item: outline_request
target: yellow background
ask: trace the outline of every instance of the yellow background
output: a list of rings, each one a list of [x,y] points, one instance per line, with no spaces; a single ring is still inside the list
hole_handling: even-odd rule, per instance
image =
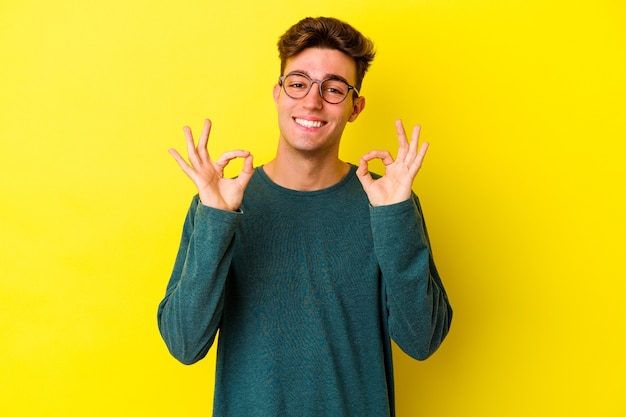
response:
[[[402,117],[407,125],[420,123],[431,148],[414,187],[422,199],[437,261],[456,313],[451,333],[439,351],[425,363],[414,361],[395,351],[398,416],[626,416],[625,385],[625,187],[626,7],[623,1],[470,0],[358,1],[171,1],[137,0],[82,1],[0,0],[0,413],[4,416],[210,416],[214,356],[188,368],[169,356],[157,332],[155,313],[170,274],[186,210],[195,189],[166,152],[172,146],[183,150],[182,125],[189,124],[198,132],[206,116],[215,122],[210,146],[215,154],[234,147],[252,150],[257,165],[270,160],[278,137],[271,89],[280,72],[275,43],[286,28],[307,15],[331,15],[347,20],[375,40],[378,55],[361,89],[368,106],[344,136],[342,157],[352,161],[373,148],[396,149],[393,121]]]

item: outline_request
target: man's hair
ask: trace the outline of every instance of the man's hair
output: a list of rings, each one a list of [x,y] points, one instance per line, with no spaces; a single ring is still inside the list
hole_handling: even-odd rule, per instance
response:
[[[291,27],[279,38],[278,45],[279,55],[281,62],[281,74],[284,72],[287,60],[308,48],[321,48],[339,50],[354,60],[356,67],[356,90],[360,89],[365,74],[375,55],[373,42],[350,25],[335,18],[321,17],[316,18],[306,17]]]

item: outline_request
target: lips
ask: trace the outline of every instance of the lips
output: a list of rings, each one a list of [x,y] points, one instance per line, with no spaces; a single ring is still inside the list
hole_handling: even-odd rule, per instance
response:
[[[326,122],[317,120],[310,120],[299,118],[294,118],[294,121],[299,125],[306,128],[319,128],[326,124]]]

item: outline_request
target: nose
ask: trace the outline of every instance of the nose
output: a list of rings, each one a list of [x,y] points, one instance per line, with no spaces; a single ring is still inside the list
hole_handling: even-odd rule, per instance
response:
[[[308,92],[303,98],[304,104],[308,108],[319,108],[323,106],[322,87],[322,82],[314,80],[312,83]],[[315,86],[312,84],[318,84]]]

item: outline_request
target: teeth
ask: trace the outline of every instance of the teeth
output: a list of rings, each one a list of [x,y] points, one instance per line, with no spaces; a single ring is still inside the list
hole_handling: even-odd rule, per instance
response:
[[[304,127],[311,128],[318,128],[322,126],[324,122],[318,121],[313,121],[302,119],[295,118],[295,122]]]

